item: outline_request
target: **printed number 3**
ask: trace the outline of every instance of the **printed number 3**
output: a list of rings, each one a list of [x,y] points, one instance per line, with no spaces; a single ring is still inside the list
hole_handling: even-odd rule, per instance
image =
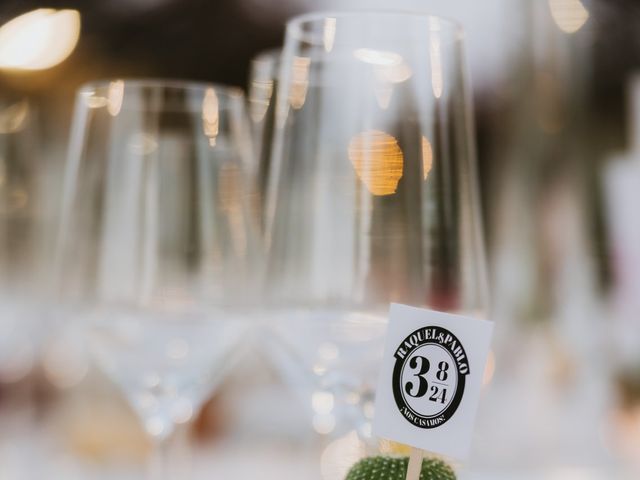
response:
[[[412,381],[407,382],[405,386],[405,392],[410,396],[416,398],[424,396],[428,390],[428,383],[425,377],[430,368],[430,361],[426,358],[421,356],[417,356],[410,359],[409,366],[414,370],[418,369],[418,360],[420,360],[420,366],[419,371],[413,375],[418,378],[418,387],[416,393],[411,393],[414,389],[414,385]]]
[[[413,375],[418,378],[418,387],[417,392],[413,393],[414,387],[414,383],[411,381],[407,382],[405,386],[405,392],[410,396],[416,398],[422,397],[427,393],[429,385],[427,379],[425,378],[430,368],[430,361],[426,358],[421,356],[417,356],[410,359],[409,365],[413,370],[417,370],[419,371]],[[433,393],[429,398],[430,401],[445,403],[447,390],[443,389],[441,395],[437,386],[432,386],[431,389]],[[441,381],[446,381],[448,377],[449,364],[443,361],[438,364],[438,370],[436,374],[436,378]],[[420,368],[418,369],[418,359],[420,362]]]

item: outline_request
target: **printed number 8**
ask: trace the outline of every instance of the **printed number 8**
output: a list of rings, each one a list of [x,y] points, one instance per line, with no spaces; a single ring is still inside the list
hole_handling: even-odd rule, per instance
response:
[[[444,382],[447,380],[448,376],[447,370],[449,369],[449,365],[446,361],[441,361],[438,366],[439,369],[436,374],[436,377],[439,381]]]

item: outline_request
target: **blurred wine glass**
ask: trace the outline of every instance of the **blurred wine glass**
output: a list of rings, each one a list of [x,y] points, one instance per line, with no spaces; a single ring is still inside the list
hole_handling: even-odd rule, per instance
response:
[[[55,194],[51,186],[51,173],[55,165],[55,155],[49,150],[45,153],[41,130],[40,110],[31,98],[5,92],[0,97],[0,428],[4,433],[0,443],[0,454],[4,471],[13,472],[14,476],[34,474],[34,458],[40,460],[41,444],[32,437],[38,425],[38,408],[41,398],[36,395],[41,386],[36,372],[47,334],[48,318],[46,307],[50,253],[50,247],[55,239],[54,212],[50,207]]]
[[[2,311],[0,318],[0,383],[11,383],[22,379],[30,372],[35,362],[39,342],[37,325],[41,314],[39,307],[44,287],[43,274],[46,270],[43,246],[51,239],[47,228],[43,182],[44,178],[35,107],[26,97],[14,98],[2,97],[0,101],[0,307]]]
[[[151,476],[166,476],[166,441],[177,425],[188,422],[211,393],[231,363],[246,329],[246,311],[257,274],[257,242],[246,206],[250,192],[244,170],[251,150],[242,92],[233,88],[182,82],[116,80],[88,85],[78,90],[67,163],[56,274],[62,294],[73,318],[79,318],[87,329],[89,349],[99,365],[124,394],[160,451]]]
[[[269,173],[270,157],[273,136],[274,118],[278,75],[282,50],[278,48],[262,52],[252,59],[250,67],[248,94],[249,113],[251,122],[252,142],[254,149],[254,168],[260,202],[263,205]]]
[[[485,262],[482,242],[469,99],[466,84],[462,32],[456,24],[440,18],[418,14],[361,12],[332,14],[317,13],[296,18],[288,24],[280,71],[266,209],[268,253],[267,288],[273,317],[274,345],[271,351],[283,374],[310,405],[315,431],[325,434],[357,429],[364,438],[370,436],[374,392],[390,301],[448,311],[482,315],[486,308]]]

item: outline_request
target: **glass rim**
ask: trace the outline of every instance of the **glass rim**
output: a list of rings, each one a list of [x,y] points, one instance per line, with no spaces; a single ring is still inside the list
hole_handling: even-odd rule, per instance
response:
[[[240,87],[211,82],[191,80],[164,78],[137,78],[117,77],[115,78],[105,78],[93,80],[83,83],[77,90],[78,94],[107,89],[115,82],[122,81],[126,87],[157,89],[171,89],[198,92],[204,94],[208,88],[213,88],[217,94],[222,94],[229,97],[242,99],[244,96],[244,92]]]
[[[259,52],[254,55],[251,59],[251,63],[262,62],[277,61],[282,53],[283,49],[283,45],[278,47],[275,47],[259,51]]]
[[[462,26],[459,22],[448,17],[442,16],[414,10],[390,9],[364,9],[362,10],[337,10],[317,11],[301,14],[290,18],[287,22],[287,30],[294,29],[298,32],[302,32],[302,25],[324,20],[328,18],[353,18],[359,16],[367,16],[383,18],[386,17],[396,17],[400,18],[404,17],[414,19],[421,19],[425,21],[437,21],[448,30],[457,35],[463,34],[464,30]]]

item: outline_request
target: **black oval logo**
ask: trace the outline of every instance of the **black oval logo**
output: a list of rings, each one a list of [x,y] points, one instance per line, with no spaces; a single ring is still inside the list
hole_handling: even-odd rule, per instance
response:
[[[429,326],[413,331],[397,348],[394,356],[396,360],[393,373],[393,392],[396,403],[403,417],[416,427],[428,429],[438,427],[450,419],[456,411],[464,394],[465,378],[470,372],[469,363],[464,347],[455,335],[448,330],[438,326]]]

